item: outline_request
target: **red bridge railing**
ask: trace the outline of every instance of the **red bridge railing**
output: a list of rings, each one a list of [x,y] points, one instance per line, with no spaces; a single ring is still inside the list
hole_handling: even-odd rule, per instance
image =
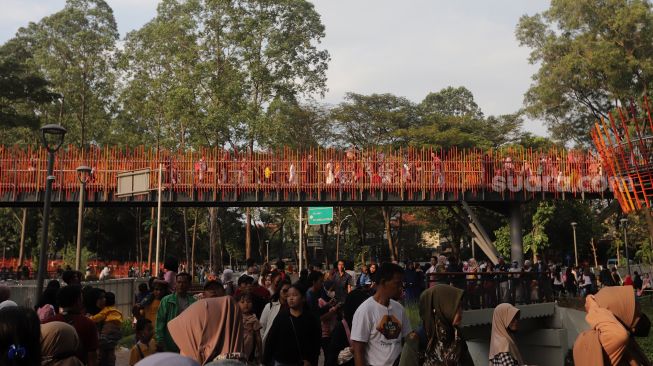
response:
[[[591,131],[594,144],[605,164],[607,172],[614,177],[615,195],[619,202],[623,211],[627,213],[644,208],[651,208],[653,204],[653,120],[648,100],[645,98],[640,110],[633,103],[628,107],[624,106],[617,108],[614,113],[608,113],[608,116],[597,121]]]
[[[80,189],[76,169],[80,165],[91,166],[92,172],[87,187],[88,192],[115,192],[117,185],[117,175],[122,172],[150,168],[150,185],[153,190],[157,188],[159,163],[163,168],[163,187],[177,192],[254,191],[297,191],[302,192],[379,190],[412,193],[420,191],[461,193],[472,191],[491,190],[511,195],[517,192],[550,192],[556,195],[565,193],[575,195],[584,192],[601,193],[610,188],[611,184],[602,167],[600,158],[592,153],[573,150],[558,150],[506,149],[489,151],[452,149],[448,150],[418,149],[414,148],[391,150],[376,149],[356,150],[313,149],[302,151],[285,148],[273,151],[246,153],[212,148],[181,152],[162,151],[141,147],[126,149],[115,147],[92,148],[84,150],[70,146],[59,151],[56,158],[54,190],[69,194]],[[41,148],[27,148],[0,146],[0,194],[44,191],[46,175],[47,152]]]

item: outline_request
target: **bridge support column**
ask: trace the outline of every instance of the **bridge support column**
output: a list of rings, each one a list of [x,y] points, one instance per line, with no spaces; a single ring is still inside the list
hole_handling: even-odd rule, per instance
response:
[[[517,261],[521,267],[523,263],[523,247],[522,226],[522,222],[521,205],[518,203],[512,203],[509,210],[510,220],[510,227],[511,249],[511,261]]]

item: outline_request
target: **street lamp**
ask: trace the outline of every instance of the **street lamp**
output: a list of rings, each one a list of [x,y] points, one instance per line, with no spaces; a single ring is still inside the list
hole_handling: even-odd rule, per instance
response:
[[[53,172],[55,156],[56,151],[62,146],[66,132],[65,128],[57,124],[48,124],[40,128],[41,139],[44,146],[48,152],[48,159],[46,185],[46,190],[44,200],[41,241],[39,251],[39,266],[37,276],[37,293],[35,298],[39,297],[43,291],[43,283],[46,275],[48,258],[47,257],[47,246],[50,206],[51,202],[52,186],[54,179]]]
[[[627,236],[627,232],[626,228],[628,219],[624,218],[623,218],[619,221],[621,222],[624,236],[624,245],[625,249],[626,263],[628,275],[632,274],[631,273],[629,259],[628,247]]]
[[[266,262],[269,263],[269,244],[270,240],[267,240],[265,241],[266,245]]]
[[[338,225],[338,229],[336,241],[336,261],[340,260],[339,259],[339,247],[340,239],[341,227],[343,223],[347,220],[353,216],[350,215],[348,215],[343,218]]]
[[[76,251],[75,268],[76,272],[80,270],[81,254],[81,244],[83,233],[83,219],[84,205],[86,190],[86,184],[89,180],[92,169],[87,166],[78,166],[76,169],[79,182],[80,182],[79,198],[78,219]]]
[[[577,248],[576,231],[576,227],[577,223],[575,222],[571,222],[571,224],[573,232],[574,252],[575,252],[575,266],[578,267],[578,261]]]

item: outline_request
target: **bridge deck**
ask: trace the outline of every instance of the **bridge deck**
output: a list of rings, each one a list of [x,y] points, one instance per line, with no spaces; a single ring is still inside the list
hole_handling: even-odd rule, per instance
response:
[[[112,147],[84,150],[69,147],[58,152],[55,162],[53,204],[58,205],[76,204],[79,194],[78,166],[86,165],[93,169],[86,186],[88,205],[154,205],[157,199],[158,175],[161,168],[163,193],[162,198],[165,205],[231,206],[368,205],[425,205],[446,204],[459,201],[496,203],[537,199],[579,199],[612,197],[610,180],[602,172],[598,158],[590,153],[560,150],[540,151],[521,149],[506,149],[498,151],[409,149],[403,150],[310,150],[303,152],[286,149],[274,152],[238,153],[216,149],[174,153],[147,149],[143,147],[127,150]],[[0,146],[0,206],[25,206],[42,204],[46,175],[47,152],[42,149],[21,148]],[[148,180],[142,196],[117,197],[118,174],[135,170],[145,170]]]

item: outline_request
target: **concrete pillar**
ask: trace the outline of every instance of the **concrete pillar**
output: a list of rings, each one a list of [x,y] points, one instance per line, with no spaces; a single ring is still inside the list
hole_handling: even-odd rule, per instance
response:
[[[520,208],[522,204],[518,203],[510,203],[510,227],[511,249],[511,261],[517,261],[521,267],[523,264],[523,248],[522,225],[522,216]]]

